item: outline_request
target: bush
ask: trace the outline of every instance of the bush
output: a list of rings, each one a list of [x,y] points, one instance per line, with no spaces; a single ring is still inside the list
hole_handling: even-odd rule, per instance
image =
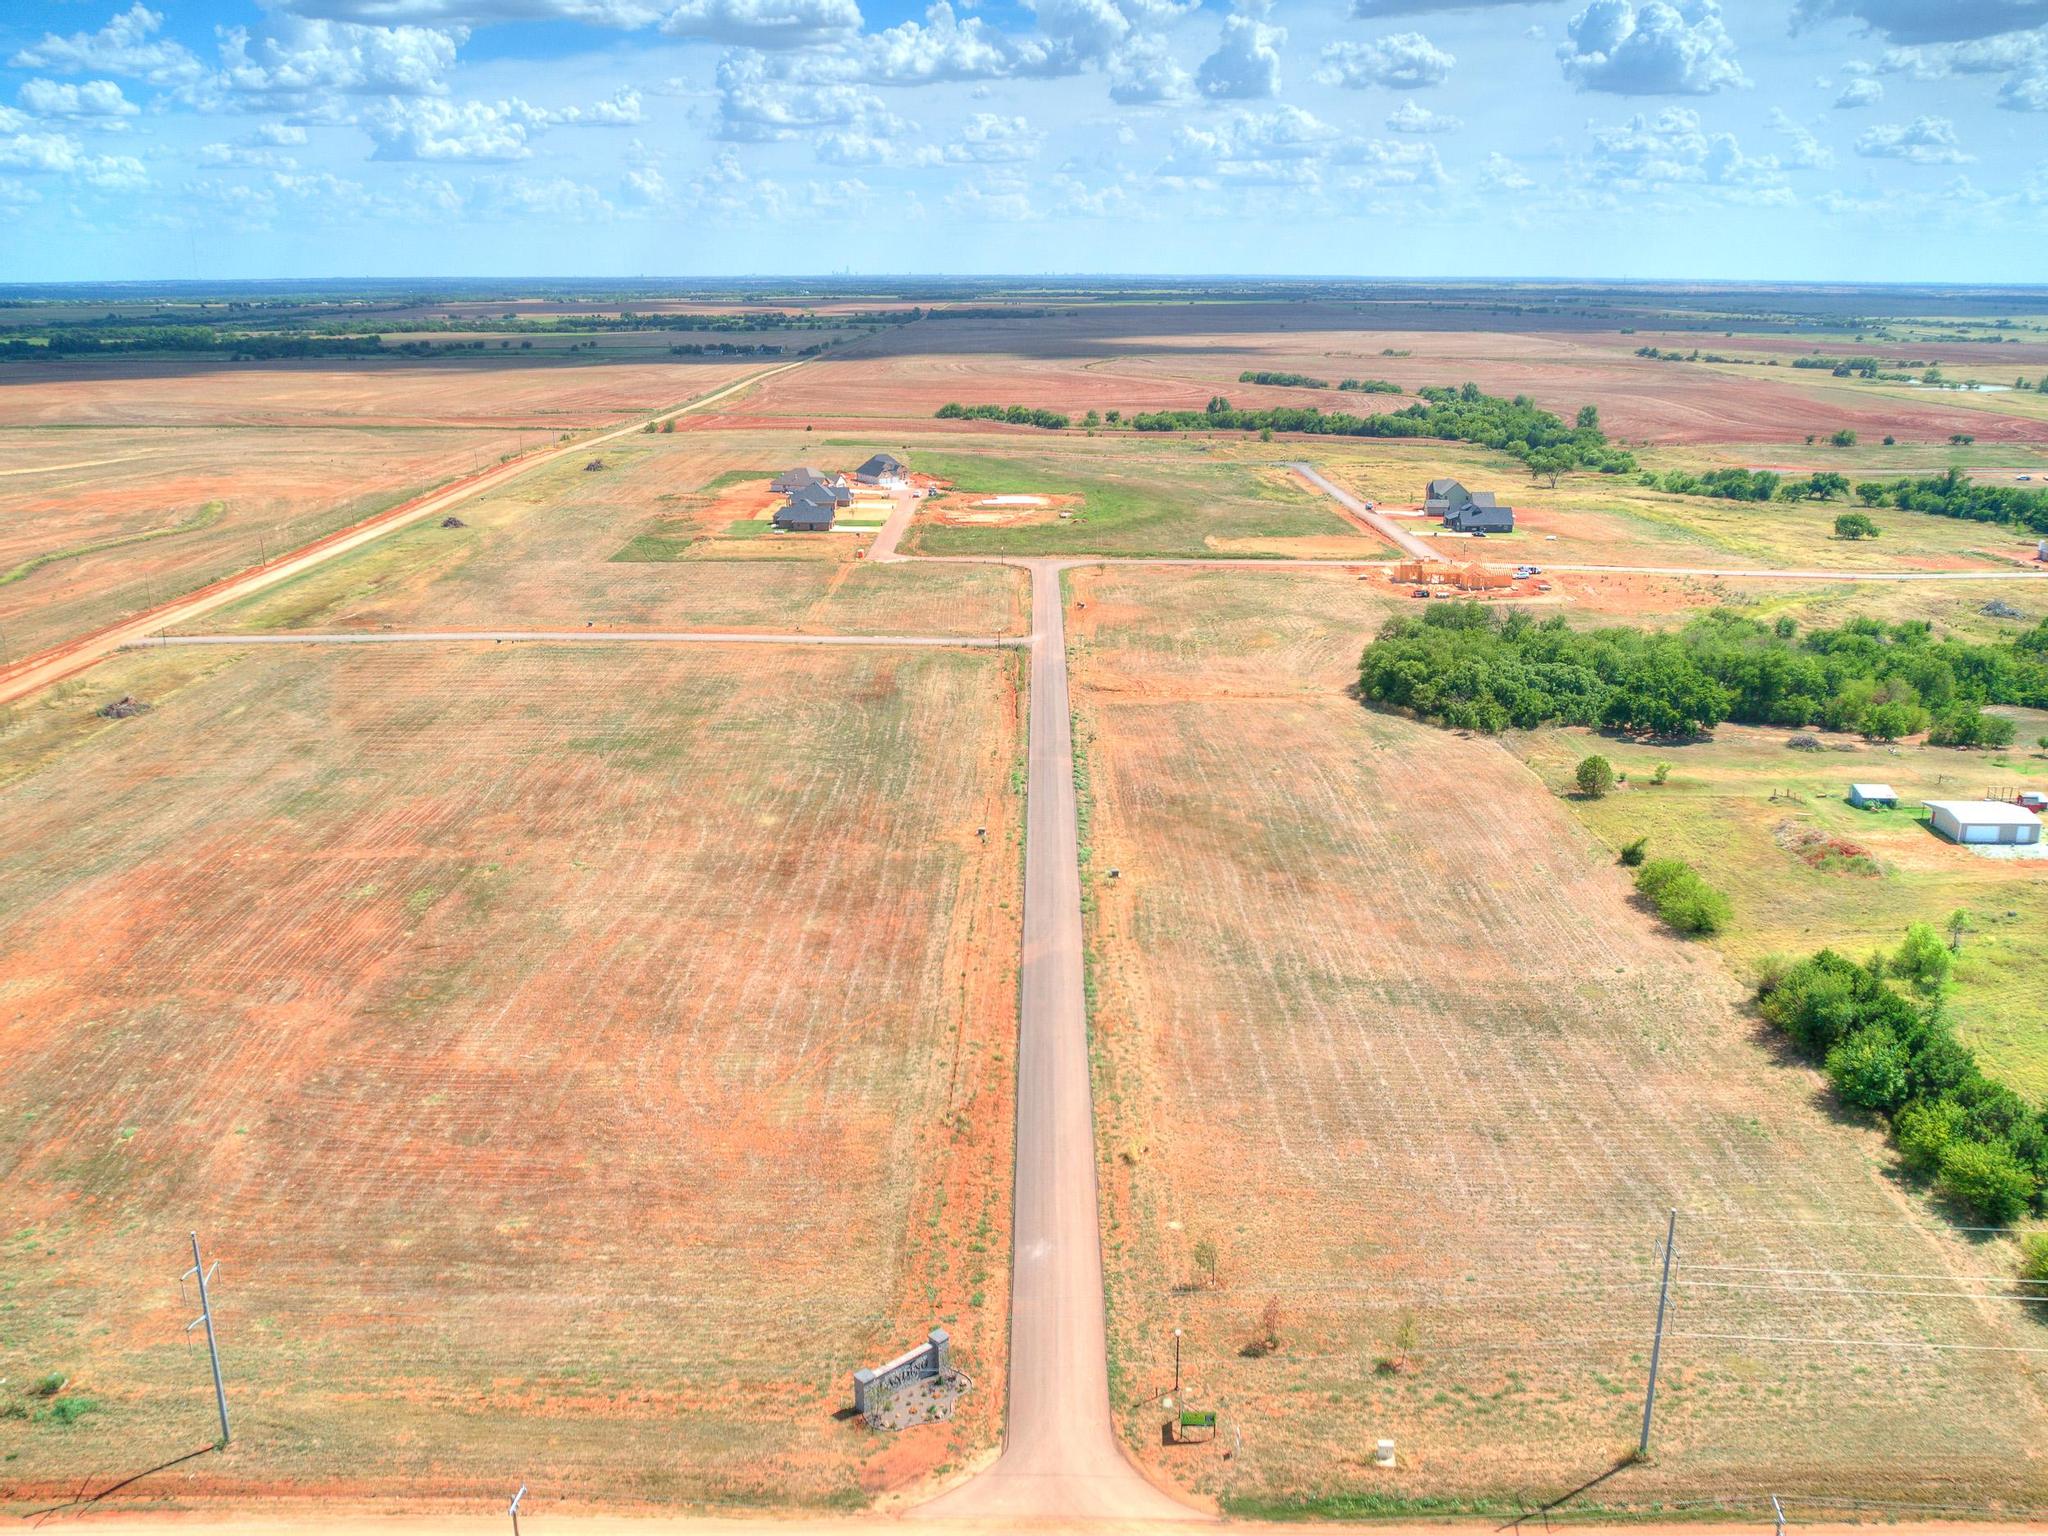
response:
[[[1847,1104],[1866,1110],[1891,1112],[1907,1098],[1909,1057],[1905,1047],[1888,1027],[1880,1026],[1863,1030],[1836,1045],[1826,1056],[1825,1069],[1839,1099]]]
[[[1635,884],[1664,922],[1676,931],[1690,935],[1711,935],[1725,928],[1733,913],[1727,896],[1707,885],[1692,866],[1680,859],[1669,858],[1648,862],[1637,871]]]
[[[1891,975],[1908,981],[1924,992],[1939,992],[1949,981],[1953,968],[1953,955],[1930,924],[1916,923],[1910,926],[1900,947],[1890,961]]]
[[[2016,1158],[2008,1147],[1998,1143],[1957,1140],[1950,1142],[1940,1155],[1937,1183],[1943,1192],[1989,1222],[2004,1225],[2026,1213],[2040,1185],[2037,1177]]]
[[[2004,717],[1989,714],[1968,703],[1958,702],[1936,713],[1928,738],[1930,745],[1970,748],[2002,747],[2011,745],[2016,735],[2014,722]]]
[[[1852,540],[1880,537],[1880,528],[1866,513],[1850,512],[1838,515],[1834,521],[1834,532],[1837,537]]]
[[[95,1399],[84,1397],[60,1397],[50,1402],[48,1407],[35,1414],[35,1421],[68,1427],[89,1414],[99,1412],[99,1404]]]
[[[1603,756],[1596,754],[1583,759],[1575,770],[1575,781],[1580,793],[1591,799],[1601,799],[1613,789],[1615,776],[1611,763]]]
[[[2048,1233],[2038,1232],[2029,1235],[2022,1240],[2019,1273],[2020,1279],[2031,1285],[2048,1287]],[[2040,1299],[2048,1300],[2048,1292],[2044,1292]]]
[[[1939,1167],[1943,1158],[1962,1130],[1963,1112],[1959,1106],[1946,1100],[1912,1104],[1899,1114],[1893,1123],[1893,1136],[1905,1162],[1917,1171],[1932,1173]]]
[[[1639,836],[1622,847],[1619,854],[1619,863],[1624,867],[1636,868],[1644,864],[1647,836]]]

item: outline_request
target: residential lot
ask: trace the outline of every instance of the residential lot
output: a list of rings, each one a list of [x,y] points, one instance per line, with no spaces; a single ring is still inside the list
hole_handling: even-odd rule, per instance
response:
[[[1001,653],[484,647],[154,653],[111,664],[27,708],[0,747],[20,768],[0,809],[0,1163],[9,1190],[0,1363],[10,1400],[49,1373],[96,1406],[76,1423],[15,1426],[0,1495],[23,1507],[203,1446],[212,1433],[204,1355],[190,1352],[176,1283],[193,1227],[223,1264],[216,1292],[238,1419],[236,1446],[167,1483],[189,1497],[325,1493],[475,1500],[544,1473],[553,1497],[609,1505],[842,1506],[988,1444],[1002,1404],[1011,1024],[1016,1006],[1018,669]],[[943,1322],[975,1383],[963,1420],[884,1441],[841,1419],[853,1367],[887,1358]],[[149,714],[107,722],[92,707],[127,692],[151,700]]]
[[[1738,1010],[1740,987],[1713,950],[1671,940],[1629,900],[1627,882],[1546,785],[1500,746],[1369,712],[1340,693],[1361,641],[1387,609],[1339,574],[1123,572],[1074,576],[1076,718],[1085,751],[1099,1098],[1117,1387],[1128,1439],[1148,1461],[1244,1510],[1527,1508],[1610,1471],[1579,1507],[1688,1507],[1764,1484],[1840,1499],[1927,1496],[1928,1469],[1896,1455],[1902,1439],[1938,1449],[1940,1486],[2025,1505],[2044,1491],[2028,1446],[2044,1427],[2041,1322],[1986,1281],[2009,1263],[2003,1248],[1956,1232],[1894,1181],[1879,1137],[1832,1114],[1818,1076],[1779,1060]],[[1615,1470],[1638,1430],[1666,1212],[1679,1208],[1681,1269],[1653,1462]],[[1244,1442],[1162,1448],[1158,1396],[1172,1390],[1172,1327],[1182,1327],[1185,1401],[1224,1410]],[[1380,1436],[1397,1440],[1396,1473],[1370,1466]]]

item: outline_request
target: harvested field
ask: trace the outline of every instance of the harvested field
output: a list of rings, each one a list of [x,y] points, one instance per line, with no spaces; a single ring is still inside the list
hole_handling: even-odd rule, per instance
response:
[[[1076,572],[1075,701],[1085,765],[1097,1076],[1118,1408],[1138,1454],[1231,1508],[1257,1512],[1522,1511],[1594,1480],[1568,1508],[1695,1510],[1771,1489],[1821,1503],[1871,1498],[2030,1509],[2048,1493],[2037,1449],[2048,1426],[2048,1327],[2008,1295],[2006,1245],[1971,1241],[1895,1180],[1880,1137],[1831,1116],[1817,1075],[1779,1061],[1738,1009],[1739,987],[1714,950],[1675,942],[1633,905],[1623,876],[1543,783],[1500,746],[1366,711],[1342,695],[1362,640],[1388,608],[1353,581],[1278,573]],[[1654,1460],[1632,1467],[1666,1209],[1677,1206],[1680,1248]],[[1164,1447],[1155,1397],[1172,1386],[1172,1326],[1185,1328],[1184,1402],[1219,1409],[1243,1439]],[[1399,1471],[1371,1467],[1374,1439],[1398,1441]]]
[[[733,360],[714,367],[600,371],[586,366],[367,363],[232,369],[127,363],[0,368],[0,660],[27,656],[269,559],[527,448],[545,447],[561,432],[608,424],[633,411],[671,405],[749,370]]]
[[[81,1419],[12,1427],[0,1498],[15,1507],[112,1481],[203,1445],[212,1430],[204,1357],[190,1352],[175,1281],[192,1226],[222,1262],[217,1308],[238,1433],[232,1450],[178,1469],[179,1500],[246,1502],[274,1495],[503,1501],[506,1483],[545,1476],[551,1499],[609,1506],[844,1506],[989,1443],[1000,1416],[1018,859],[1019,666],[1001,653],[444,648],[125,657],[26,706],[0,752],[18,770],[0,811],[0,1161],[8,1191],[0,1404],[49,1372],[96,1406]],[[854,1366],[886,1357],[943,1321],[976,1385],[962,1421],[881,1441],[839,1418]],[[124,693],[155,707],[120,721],[94,711]]]
[[[757,468],[731,469],[787,456],[787,446],[682,432],[633,436],[607,447],[604,472],[587,474],[573,457],[464,505],[462,529],[448,530],[430,522],[406,529],[203,622],[207,630],[572,628],[595,627],[730,630],[830,629],[848,633],[996,634],[1022,630],[1025,576],[999,567],[870,566],[854,557],[866,541],[860,535],[735,537],[734,515],[769,508]]]
[[[1105,304],[1042,319],[923,323],[895,329],[766,386],[750,405],[763,419],[792,416],[823,422],[927,417],[945,402],[1019,404],[1062,411],[1196,409],[1219,391],[1242,406],[1303,405],[1356,412],[1401,409],[1420,386],[1475,382],[1493,394],[1529,394],[1567,418],[1583,403],[1598,403],[1610,433],[1653,444],[1782,442],[1788,432],[1826,434],[1846,425],[1874,441],[1888,431],[1909,442],[1944,442],[1954,432],[1974,433],[1982,442],[2041,443],[2045,424],[2034,404],[2008,396],[1910,393],[1837,380],[1825,372],[1665,363],[1632,355],[1652,337],[1621,331],[1621,319],[1580,328],[1537,314],[1341,304]],[[1296,372],[1338,383],[1344,377],[1386,378],[1407,388],[1407,396],[1365,395],[1239,383],[1242,371]],[[1824,337],[1805,337],[1801,349],[1871,350]],[[2012,348],[2007,368],[2028,366],[2024,349]],[[1740,336],[1718,345],[1740,353],[1748,343]],[[1702,345],[1695,332],[1682,345]]]
[[[287,431],[249,428],[112,428],[86,433],[54,429],[0,433],[0,615],[8,657],[18,659],[300,546],[519,449],[516,433],[478,429],[353,428]]]

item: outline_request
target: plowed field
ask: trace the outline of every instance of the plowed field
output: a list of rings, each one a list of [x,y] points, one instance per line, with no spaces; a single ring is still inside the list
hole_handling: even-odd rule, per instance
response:
[[[2035,1505],[2043,1498],[2047,1327],[2009,1294],[2010,1251],[1948,1228],[1922,1197],[1899,1186],[1878,1136],[1832,1118],[1818,1077],[1777,1059],[1738,1010],[1739,988],[1714,952],[1672,940],[1632,903],[1620,871],[1537,778],[1498,745],[1365,711],[1341,692],[1383,608],[1341,577],[1124,571],[1076,578],[1076,709],[1089,793],[1098,1078],[1118,1392],[1130,1440],[1175,1475],[1241,1509],[1532,1508],[1594,1479],[1576,1508],[1744,1504],[1762,1487],[1822,1501],[1865,1498]],[[1679,1260],[1653,1460],[1633,1465],[1667,1209],[1679,1208]],[[1161,1446],[1175,1325],[1184,1329],[1184,1400],[1237,1426],[1206,1447]],[[1379,1436],[1397,1440],[1397,1471],[1370,1465]]]
[[[0,1366],[10,1398],[49,1372],[98,1406],[74,1424],[11,1423],[0,1500],[65,1498],[203,1446],[212,1434],[205,1359],[188,1345],[175,1281],[195,1226],[223,1264],[217,1294],[237,1443],[149,1485],[191,1499],[320,1492],[499,1498],[530,1477],[567,1499],[629,1505],[842,1505],[989,1441],[1001,1406],[1017,870],[1017,663],[998,653],[453,648],[127,657],[32,705],[0,747],[22,761],[0,813],[0,1173],[7,1191]],[[839,1419],[853,1367],[886,1358],[943,1320],[976,1384],[964,1421],[883,1441]],[[157,707],[131,721],[93,722],[91,705],[132,689]]]

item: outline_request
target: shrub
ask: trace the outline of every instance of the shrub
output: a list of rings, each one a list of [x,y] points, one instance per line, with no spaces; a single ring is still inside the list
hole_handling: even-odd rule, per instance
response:
[[[1948,983],[1953,969],[1953,956],[1932,927],[1925,923],[1914,923],[1908,928],[1903,942],[1891,959],[1889,967],[1892,975],[1908,981],[1924,992],[1938,992]]]
[[[96,1400],[88,1397],[60,1397],[51,1401],[47,1407],[35,1415],[36,1421],[68,1427],[87,1415],[99,1411],[99,1405]]]
[[[1583,759],[1575,769],[1575,781],[1580,793],[1591,799],[1602,798],[1613,789],[1615,781],[1615,774],[1611,763],[1603,756],[1596,754]]]
[[[1680,859],[1669,858],[1648,862],[1637,871],[1636,886],[1668,926],[1688,935],[1711,935],[1724,929],[1733,914],[1727,897],[1704,882],[1692,866]]]
[[[1671,764],[1660,761],[1655,765],[1652,776],[1653,784],[1662,786],[1668,782]]]
[[[1939,1167],[1945,1155],[1960,1133],[1964,1117],[1960,1106],[1947,1101],[1932,1101],[1909,1105],[1894,1120],[1893,1136],[1907,1165],[1921,1172],[1932,1172]]]
[[[1905,1047],[1888,1027],[1879,1026],[1862,1031],[1836,1045],[1826,1056],[1825,1069],[1838,1097],[1845,1103],[1861,1109],[1889,1112],[1897,1108],[1907,1097],[1909,1057]]]
[[[1834,532],[1837,537],[1852,540],[1880,537],[1880,528],[1867,514],[1859,512],[1849,512],[1838,515],[1834,521]]]
[[[1840,448],[1854,447],[1857,442],[1857,433],[1851,429],[1844,428],[1836,431],[1830,436],[1830,442],[1832,446]]]
[[[1624,867],[1637,868],[1644,863],[1647,836],[1639,836],[1622,847],[1619,854],[1619,863]]]
[[[1940,1154],[1937,1183],[1946,1194],[1989,1222],[2003,1225],[2026,1213],[2040,1184],[2034,1173],[2020,1164],[2009,1148],[2001,1143],[1954,1140]]]

